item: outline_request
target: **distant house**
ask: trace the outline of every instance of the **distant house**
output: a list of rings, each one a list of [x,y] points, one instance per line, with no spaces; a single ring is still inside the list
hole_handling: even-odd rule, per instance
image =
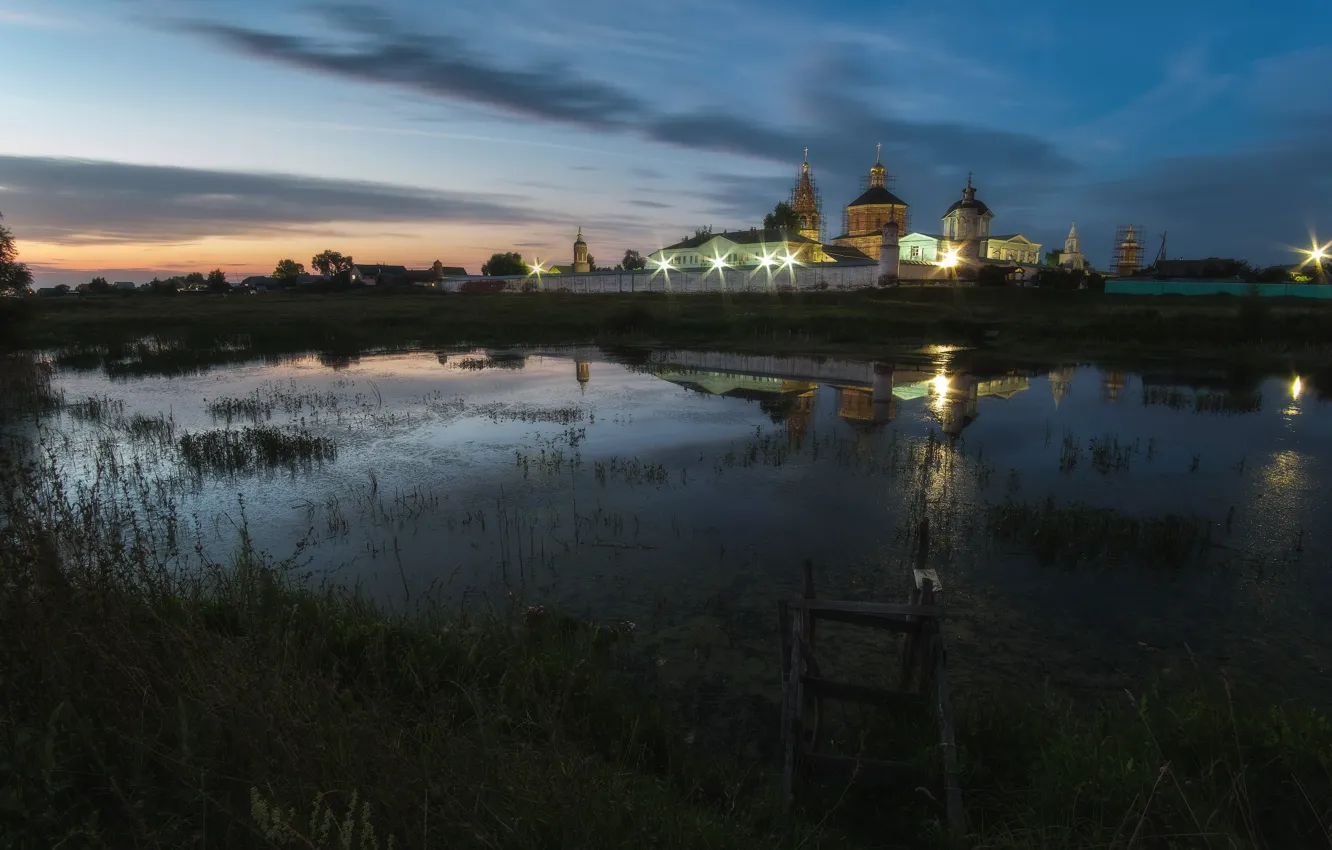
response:
[[[368,286],[387,285],[400,282],[406,279],[409,273],[405,266],[382,265],[364,265],[358,264],[351,267],[349,277],[351,282]]]
[[[112,283],[113,290],[131,292],[136,290],[137,286],[134,282],[124,281]]]
[[[67,288],[62,289],[61,287],[43,287],[36,290],[36,295],[42,297],[58,297],[67,294],[68,290]]]

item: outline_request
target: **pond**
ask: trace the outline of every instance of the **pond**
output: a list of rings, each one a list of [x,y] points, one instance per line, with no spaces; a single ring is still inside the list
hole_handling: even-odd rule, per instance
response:
[[[821,597],[889,601],[906,598],[917,522],[930,519],[932,554],[949,608],[950,661],[959,688],[1049,687],[1072,693],[1132,690],[1196,667],[1279,693],[1321,698],[1332,647],[1324,625],[1332,611],[1325,518],[1332,467],[1332,413],[1307,381],[1285,374],[1236,383],[1215,375],[1139,374],[1074,364],[967,374],[944,349],[890,363],[687,351],[506,350],[458,348],[332,360],[309,357],[234,365],[170,378],[102,368],[63,368],[55,378],[67,406],[41,422],[36,435],[70,480],[116,492],[146,515],[172,517],[171,547],[226,559],[244,528],[259,547],[318,575],[354,585],[399,611],[427,598],[506,609],[546,603],[586,619],[633,621],[661,684],[733,702],[769,705],[778,694],[775,602],[799,593],[802,561],[812,560]],[[872,644],[848,655],[863,667],[883,663]]]

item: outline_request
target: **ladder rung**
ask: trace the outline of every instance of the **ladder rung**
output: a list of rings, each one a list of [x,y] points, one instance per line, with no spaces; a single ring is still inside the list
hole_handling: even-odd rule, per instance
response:
[[[791,608],[803,608],[813,613],[834,611],[839,612],[850,612],[892,617],[904,617],[908,616],[942,618],[945,610],[939,606],[912,605],[908,603],[889,603],[840,601],[796,598],[788,601]]]
[[[926,773],[917,765],[910,762],[892,761],[815,753],[802,752],[800,756],[801,763],[813,773],[847,781],[853,777],[857,780],[881,784],[919,784]]]
[[[903,691],[895,691],[882,688],[838,682],[809,676],[802,676],[802,681],[806,688],[815,695],[821,697],[868,703],[895,709],[926,709],[930,702],[924,695]]]

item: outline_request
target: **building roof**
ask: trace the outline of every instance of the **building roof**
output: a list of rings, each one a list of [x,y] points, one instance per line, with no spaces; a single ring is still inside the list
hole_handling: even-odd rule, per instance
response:
[[[354,268],[362,275],[376,277],[384,275],[404,275],[408,272],[406,266],[392,265],[366,264],[354,264]]]
[[[856,207],[878,205],[887,205],[908,206],[907,203],[882,186],[872,186],[847,206]]]
[[[989,240],[1012,241],[1016,239],[1020,239],[1034,245],[1034,243],[1022,234],[1018,233],[1019,234],[1001,235],[990,235]]]
[[[944,214],[945,217],[955,211],[961,209],[976,209],[980,215],[993,214],[984,202],[977,200],[967,200],[963,199],[953,203]]]
[[[745,231],[730,231],[718,233],[710,233],[692,237],[661,249],[670,251],[696,248],[705,244],[713,238],[722,237],[735,244],[743,245],[776,242],[811,244],[817,244],[816,241],[796,233],[780,229],[753,229]]]
[[[823,246],[823,253],[830,259],[837,262],[858,261],[873,261],[870,257],[858,249],[853,247],[828,244]]]
[[[930,234],[913,231],[899,238],[899,243],[904,240],[914,237],[923,237],[935,240],[936,241],[944,241],[945,237],[941,234]]]
[[[466,276],[469,274],[464,267],[441,266],[440,272],[445,276]]]

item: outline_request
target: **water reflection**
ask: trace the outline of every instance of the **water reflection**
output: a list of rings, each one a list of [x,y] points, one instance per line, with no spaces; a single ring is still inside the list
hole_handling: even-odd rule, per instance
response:
[[[954,606],[961,682],[1054,680],[1072,686],[1117,687],[1178,659],[1185,646],[1251,676],[1314,688],[1320,676],[1293,669],[1280,647],[1294,641],[1332,664],[1332,642],[1318,625],[1332,609],[1332,579],[1313,567],[1329,552],[1320,530],[1332,471],[1332,420],[1317,397],[1318,380],[1241,374],[1145,374],[1060,363],[1035,369],[969,369],[954,351],[874,361],[689,351],[458,349],[249,363],[167,381],[68,371],[58,381],[69,399],[108,395],[126,400],[125,417],[171,411],[180,433],[228,427],[208,414],[204,398],[273,399],[272,428],[306,427],[339,440],[337,461],[306,473],[209,481],[179,496],[181,516],[198,516],[208,547],[222,546],[240,492],[258,545],[278,554],[314,530],[313,564],[385,596],[450,581],[458,594],[471,589],[548,599],[579,614],[634,619],[664,656],[686,645],[703,620],[746,675],[727,680],[769,694],[771,644],[771,600],[796,588],[803,557],[821,565],[820,588],[852,598],[898,599],[905,588],[905,530],[924,509],[940,522],[939,564]],[[1181,515],[1209,521],[1216,543],[1201,561],[1148,570],[1133,560],[1051,570],[1022,543],[995,543],[986,530],[997,505],[1039,517],[1045,503],[1112,511],[1129,520]],[[44,424],[72,467],[93,470],[106,441],[126,432],[116,422],[89,424],[55,416]],[[1263,623],[1271,644],[1252,647],[1244,624],[1268,609],[1283,613]],[[1079,529],[1049,525],[1042,533],[1073,536]]]

